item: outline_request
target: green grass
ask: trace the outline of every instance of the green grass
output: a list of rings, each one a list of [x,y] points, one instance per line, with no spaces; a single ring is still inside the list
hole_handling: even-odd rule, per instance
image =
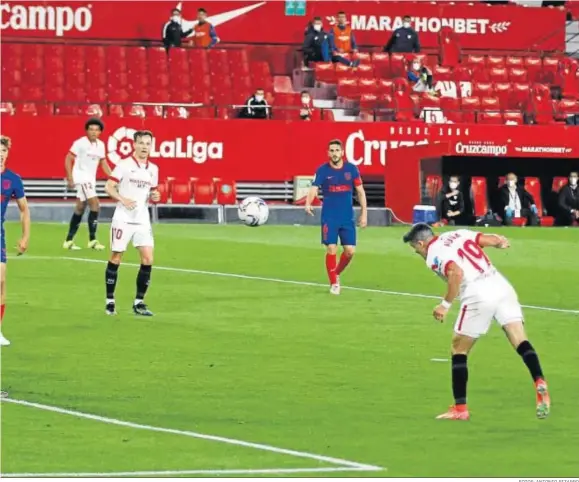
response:
[[[429,477],[573,477],[579,473],[579,411],[579,346],[577,314],[526,309],[527,328],[549,379],[554,402],[549,420],[535,419],[533,386],[526,369],[496,326],[477,345],[470,358],[469,401],[472,420],[466,424],[433,420],[451,401],[449,363],[433,363],[430,358],[447,358],[456,307],[445,325],[436,324],[430,316],[435,300],[347,290],[339,297],[330,297],[327,288],[155,269],[147,300],[156,315],[153,319],[135,318],[130,311],[137,269],[122,266],[117,290],[118,318],[104,316],[104,264],[34,257],[72,256],[105,261],[107,254],[94,252],[64,253],[60,248],[66,227],[61,225],[34,225],[29,255],[9,258],[7,312],[3,330],[13,344],[2,352],[2,386],[14,398],[143,424],[211,434],[384,467],[387,471],[322,473],[305,475]],[[329,463],[189,437],[122,427],[2,402],[2,473],[106,472],[162,470],[302,468],[336,467]],[[156,226],[156,266],[326,283],[318,230],[304,227],[182,226]],[[579,230],[515,229],[502,231],[512,239],[512,250],[489,252],[496,265],[514,283],[524,304],[579,311]],[[436,295],[444,293],[444,286],[401,241],[402,229],[377,227],[360,233],[358,254],[341,281],[348,286]],[[16,244],[18,225],[7,225],[8,246]],[[85,247],[84,225],[77,242]],[[132,250],[125,261],[139,262]],[[106,239],[106,226],[101,226],[101,238]]]

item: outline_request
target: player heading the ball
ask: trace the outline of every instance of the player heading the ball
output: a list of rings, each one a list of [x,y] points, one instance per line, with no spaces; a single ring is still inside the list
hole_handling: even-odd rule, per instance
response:
[[[321,217],[321,230],[322,242],[326,247],[325,263],[330,285],[330,293],[340,295],[340,275],[348,265],[354,256],[356,243],[356,230],[355,215],[353,207],[353,192],[356,191],[361,210],[358,226],[364,228],[367,224],[367,203],[366,196],[358,168],[354,165],[344,161],[344,152],[342,142],[338,140],[331,140],[328,145],[328,153],[329,161],[318,168],[312,185],[306,199],[305,209],[308,214],[313,215],[312,203],[321,189],[323,196],[323,201]],[[343,252],[337,265],[338,238],[343,246]]]
[[[418,223],[404,236],[403,241],[410,244],[417,254],[426,259],[426,266],[447,282],[447,293],[433,312],[434,319],[443,322],[454,300],[459,298],[461,302],[458,318],[455,323],[451,345],[452,361],[452,387],[455,403],[447,412],[437,417],[438,419],[469,420],[469,413],[467,407],[467,383],[468,377],[467,356],[478,338],[487,333],[494,318],[503,329],[509,341],[525,363],[534,381],[536,394],[536,412],[538,419],[547,417],[550,410],[550,399],[538,356],[528,339],[524,329],[522,308],[514,288],[493,265],[482,248],[489,247],[505,249],[511,246],[504,236],[479,233],[464,229],[444,233],[436,236],[428,224]]]
[[[136,282],[137,287],[133,308],[135,314],[145,316],[153,315],[144,302],[144,298],[150,281],[153,259],[154,242],[148,207],[149,199],[157,203],[160,199],[160,194],[157,189],[158,183],[158,166],[148,161],[152,145],[153,135],[150,131],[142,130],[134,133],[134,152],[130,159],[119,162],[106,183],[105,189],[108,195],[117,202],[111,225],[110,238],[112,252],[105,272],[106,292],[106,315],[116,315],[115,290],[118,274],[118,269],[129,242],[139,251],[141,263]]]

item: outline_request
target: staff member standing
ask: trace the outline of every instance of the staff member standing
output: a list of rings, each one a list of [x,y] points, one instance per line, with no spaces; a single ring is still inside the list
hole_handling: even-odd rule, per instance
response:
[[[403,19],[403,26],[395,30],[384,48],[384,52],[395,53],[419,53],[421,49],[418,36],[412,25],[410,16],[406,15]]]
[[[194,34],[191,42],[192,46],[200,48],[211,48],[217,44],[220,40],[217,35],[215,29],[211,23],[207,22],[207,13],[205,9],[199,7],[197,17],[198,23],[193,29]]]
[[[163,44],[167,50],[171,47],[181,47],[182,43],[182,39],[193,33],[193,29],[183,31],[182,26],[182,22],[181,11],[178,9],[173,9],[172,11],[170,20],[163,26]]]

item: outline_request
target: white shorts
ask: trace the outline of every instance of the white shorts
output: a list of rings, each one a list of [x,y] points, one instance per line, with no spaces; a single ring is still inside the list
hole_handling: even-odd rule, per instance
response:
[[[75,183],[76,189],[76,196],[79,200],[83,201],[87,201],[89,199],[97,197],[96,186],[96,181],[90,182]]]
[[[491,278],[474,282],[470,289],[471,294],[463,298],[458,317],[454,327],[455,333],[468,336],[472,338],[478,338],[488,332],[493,318],[501,327],[510,323],[523,321],[523,312],[516,293],[512,286],[502,275],[498,274]]]
[[[129,243],[131,240],[134,247],[154,247],[154,240],[150,224],[130,224],[113,220],[111,226],[110,233],[111,251],[116,252],[125,252]]]

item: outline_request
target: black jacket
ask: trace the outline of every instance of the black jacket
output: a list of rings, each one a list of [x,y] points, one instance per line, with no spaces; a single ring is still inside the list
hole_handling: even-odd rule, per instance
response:
[[[271,109],[265,99],[260,101],[256,100],[255,96],[251,96],[247,101],[245,107],[242,112],[242,117],[250,119],[266,119],[271,117]]]
[[[568,184],[561,188],[559,195],[559,205],[560,209],[566,213],[569,213],[572,209],[579,210],[579,185],[576,185],[574,189]]]
[[[185,31],[182,30],[182,26],[178,23],[171,20],[164,25],[162,34],[163,38],[163,43],[166,48],[175,47],[181,47],[182,43],[182,39],[188,36],[192,33],[192,29]]]
[[[464,214],[464,198],[462,192],[458,191],[456,195],[450,197],[446,197],[451,191],[450,187],[446,186],[441,192],[440,195],[440,199],[438,205],[440,210],[439,214],[441,218],[447,218],[447,211],[459,211],[460,215]]]
[[[310,61],[316,62],[325,61],[323,60],[329,61],[331,53],[330,50],[330,42],[328,33],[324,32],[323,30],[319,32],[312,28],[307,29],[303,45],[304,58],[306,63]]]
[[[395,30],[384,48],[384,52],[399,53],[419,53],[421,49],[419,41],[418,35],[413,28],[408,28],[402,27]]]
[[[535,203],[533,196],[522,187],[517,185],[516,190],[519,197],[521,204],[521,209],[530,209]],[[500,195],[501,211],[500,215],[510,203],[510,193],[508,185],[504,184],[500,189]]]

